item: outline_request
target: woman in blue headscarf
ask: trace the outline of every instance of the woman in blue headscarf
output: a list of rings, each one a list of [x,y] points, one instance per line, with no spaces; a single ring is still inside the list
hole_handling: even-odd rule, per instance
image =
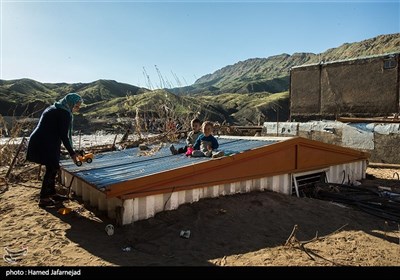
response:
[[[46,171],[43,179],[40,197],[39,206],[44,207],[55,205],[55,200],[61,200],[64,198],[56,194],[55,185],[55,180],[59,167],[61,142],[68,151],[73,161],[76,162],[77,155],[73,149],[72,140],[73,112],[78,111],[82,103],[82,97],[75,93],[69,93],[62,99],[45,109],[41,116],[38,124],[30,136],[27,153],[27,160],[33,162],[41,164],[46,166]]]

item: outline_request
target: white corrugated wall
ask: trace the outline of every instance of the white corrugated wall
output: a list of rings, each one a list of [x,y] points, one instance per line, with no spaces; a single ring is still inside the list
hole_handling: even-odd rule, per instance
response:
[[[115,219],[118,215],[123,225],[131,224],[132,222],[149,218],[162,211],[177,209],[182,204],[195,202],[203,198],[209,198],[247,192],[268,190],[289,195],[292,195],[292,173],[273,176],[231,183],[175,192],[122,200],[118,198],[111,198],[107,199],[104,193],[89,185],[77,177],[73,181],[71,187],[73,191],[85,201],[90,203],[91,206],[96,207],[103,211],[107,211],[109,217]],[[365,178],[367,164],[365,160],[356,162],[332,166],[323,170],[327,172],[329,182],[336,183],[341,183],[344,175],[346,183],[349,178],[351,182]],[[66,186],[70,185],[72,177],[69,173],[62,171],[62,183]],[[117,215],[116,211],[121,211]]]

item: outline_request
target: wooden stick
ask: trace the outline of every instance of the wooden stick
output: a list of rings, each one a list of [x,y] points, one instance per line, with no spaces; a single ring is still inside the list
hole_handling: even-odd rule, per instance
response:
[[[291,240],[295,235],[295,234],[298,229],[298,225],[296,224],[295,224],[292,231],[290,235],[286,241],[285,246],[286,246],[292,243]]]
[[[312,242],[317,240],[321,240],[338,232],[348,225],[349,224],[346,224],[341,227],[333,232],[329,234],[324,236],[318,237],[318,232],[317,230],[316,235],[313,239],[306,241],[299,241],[296,237],[295,235],[298,229],[298,225],[295,225],[290,235],[285,244],[285,246],[288,245],[298,245],[297,249],[301,249],[303,251],[308,255],[311,260],[315,261],[315,258],[311,255],[313,255],[331,263],[335,265],[341,265],[320,255],[305,247],[305,245]],[[400,231],[400,224],[399,226],[399,233]],[[400,242],[400,236],[399,238],[399,244]]]
[[[116,141],[118,134],[116,134],[113,142],[112,147],[115,148]]]
[[[337,233],[349,224],[346,224],[344,225],[338,229],[333,232],[329,234],[324,236],[318,237],[318,233],[317,232],[316,237],[313,238],[313,239],[305,241],[300,241],[300,243],[304,245],[318,240],[322,240],[328,237]]]
[[[396,169],[400,169],[400,164],[393,164],[379,163],[369,162],[368,165],[368,167],[377,168],[383,168]]]
[[[21,150],[26,138],[24,137],[23,137],[19,146],[16,153],[8,170],[6,174],[5,178],[8,178],[16,162],[18,156]]]
[[[301,250],[302,249],[314,262],[315,260],[310,254],[306,248],[305,249],[304,245],[299,242]]]
[[[335,265],[338,266],[342,266],[342,265],[337,263],[332,260],[330,260],[320,255],[309,249],[304,247],[304,245],[301,245],[301,247],[304,251],[311,259],[315,261],[315,260],[311,255],[311,254],[324,260],[330,262]]]
[[[75,178],[75,176],[72,176],[72,178],[68,188],[68,192],[67,197],[70,198],[71,198],[70,193],[71,195],[72,184]]]

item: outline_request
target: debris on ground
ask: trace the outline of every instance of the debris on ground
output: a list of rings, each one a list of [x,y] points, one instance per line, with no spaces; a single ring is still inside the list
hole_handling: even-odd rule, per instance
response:
[[[351,205],[365,212],[382,218],[400,223],[400,192],[392,188],[389,190],[380,188],[375,186],[360,185],[354,186],[356,185],[332,183],[318,182],[315,186],[312,196],[319,199],[344,204]]]

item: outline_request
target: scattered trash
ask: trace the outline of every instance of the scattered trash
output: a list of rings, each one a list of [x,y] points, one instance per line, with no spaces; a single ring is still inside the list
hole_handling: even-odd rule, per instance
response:
[[[63,215],[69,214],[72,210],[71,208],[59,208],[57,212]]]
[[[105,228],[106,233],[110,236],[114,234],[114,226],[112,224],[108,224]]]
[[[5,255],[4,254],[3,259],[6,263],[13,264],[14,264],[22,260],[22,257],[16,256],[18,257],[14,257],[11,255]]]
[[[25,256],[26,256],[28,252],[28,248],[27,247],[23,248],[20,250],[14,250],[10,249],[7,247],[5,247],[4,250],[8,253],[3,256],[4,261],[10,264],[14,264],[22,260],[24,255]]]
[[[132,247],[130,246],[125,246],[127,247],[124,247],[123,246],[122,251],[126,252],[130,252],[132,249]]]
[[[382,191],[378,194],[382,197],[385,197],[391,199],[393,201],[400,202],[400,193],[398,193],[387,191]]]
[[[188,239],[190,238],[190,234],[191,234],[190,230],[181,230],[180,235],[180,237]]]
[[[334,205],[338,206],[342,208],[349,208],[343,204],[331,201],[330,203]]]
[[[4,248],[4,249],[8,255],[9,254],[15,256],[22,256],[20,255],[24,256],[27,255],[28,251],[28,248],[26,247],[24,247],[20,250],[14,250],[7,247]]]
[[[227,210],[221,208],[221,209],[218,210],[218,214],[223,214],[227,213]]]
[[[315,184],[315,188],[313,193],[313,197],[320,199],[342,204],[351,205],[363,211],[390,221],[400,222],[400,194],[392,192],[379,190],[379,188],[375,188],[362,185],[358,186],[343,184],[319,182]]]

